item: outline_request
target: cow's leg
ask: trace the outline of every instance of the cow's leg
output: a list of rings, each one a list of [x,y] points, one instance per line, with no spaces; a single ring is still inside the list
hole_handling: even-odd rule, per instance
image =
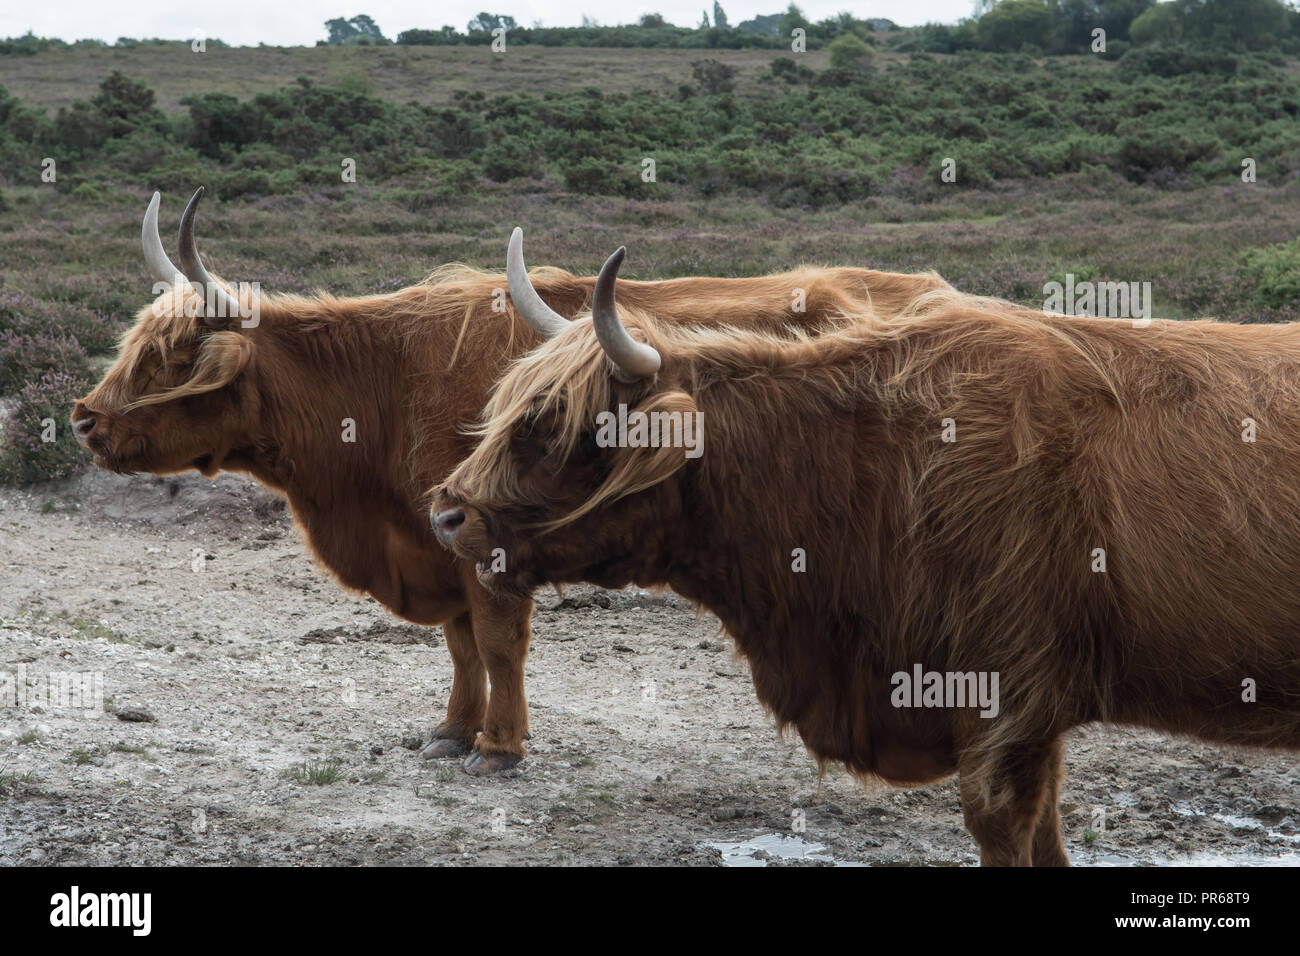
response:
[[[1054,738],[1019,745],[991,758],[992,766],[986,766],[988,786],[978,786],[972,769],[973,757],[964,757],[959,761],[960,785],[965,822],[981,849],[981,864],[985,866],[1028,866],[1033,865],[1035,834],[1052,778],[1060,773],[1059,752]]]
[[[487,691],[486,672],[475,641],[470,612],[466,611],[442,625],[453,663],[453,685],[448,703],[446,719],[433,730],[430,741],[419,754],[426,759],[462,756],[469,752],[483,723],[487,708]]]
[[[530,598],[492,597],[480,589],[470,594],[474,633],[479,655],[486,667],[491,686],[486,718],[474,749],[465,762],[466,771],[477,776],[495,773],[514,767],[526,754],[524,740],[528,733],[528,713],[524,682],[524,666],[531,637],[530,621],[533,604]]]
[[[1032,865],[1036,867],[1049,866],[1070,866],[1063,842],[1059,812],[1059,794],[1064,772],[1064,741],[1059,737],[1053,744],[1053,754],[1050,758],[1050,775],[1034,832],[1032,848]]]

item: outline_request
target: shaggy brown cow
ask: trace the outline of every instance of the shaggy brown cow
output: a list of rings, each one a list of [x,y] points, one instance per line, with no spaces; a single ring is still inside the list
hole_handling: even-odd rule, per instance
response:
[[[500,593],[523,594],[540,583],[586,580],[608,587],[666,585],[716,613],[750,662],[757,694],[781,725],[793,725],[815,757],[897,784],[923,783],[959,772],[964,814],[986,864],[1067,864],[1056,810],[1065,731],[1093,720],[1136,725],[1232,744],[1300,747],[1300,327],[1158,321],[1141,329],[1123,321],[1050,316],[945,290],[926,294],[899,317],[862,316],[838,330],[793,341],[755,332],[670,326],[620,302],[640,341],[621,325],[612,297],[617,253],[598,281],[592,320],[580,319],[511,368],[486,406],[481,444],[453,473],[433,503],[441,539],[469,560],[503,547],[508,566],[480,578]],[[704,454],[689,459],[679,447],[604,447],[596,440],[614,412],[630,421],[637,411],[701,417]]]
[[[439,547],[428,524],[425,495],[474,445],[459,427],[475,419],[506,360],[540,341],[530,325],[552,331],[589,305],[593,281],[553,269],[536,272],[538,292],[529,284],[518,229],[511,241],[507,278],[448,265],[422,283],[388,295],[356,298],[232,295],[202,267],[192,229],[200,189],[181,218],[180,248],[184,279],[163,251],[157,228],[158,195],[146,214],[142,236],[150,272],[170,290],[143,311],[123,342],[119,360],[73,411],[74,429],[100,466],[121,472],[242,471],[283,492],[317,559],[348,588],[368,593],[395,613],[418,624],[443,624],[455,667],[446,718],[422,753],[429,758],[470,753],[465,767],[476,774],[503,769],[520,759],[528,726],[523,667],[530,637],[531,601],[525,596],[488,598],[468,567]],[[864,308],[866,304],[892,312],[924,289],[944,286],[936,276],[904,276],[857,269],[806,269],[784,275],[750,279],[692,279],[624,284],[625,301],[680,320],[815,326],[833,314]],[[509,283],[514,306],[506,307],[502,286]]]

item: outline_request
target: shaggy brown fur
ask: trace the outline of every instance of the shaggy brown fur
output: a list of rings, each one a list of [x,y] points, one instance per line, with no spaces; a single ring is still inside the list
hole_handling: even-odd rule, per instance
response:
[[[987,864],[1066,864],[1056,807],[1064,732],[1092,720],[1137,725],[1232,744],[1300,748],[1300,327],[1156,321],[1148,329],[1113,320],[1049,316],[938,290],[895,317],[865,314],[837,331],[793,341],[749,331],[674,328],[628,308],[619,311],[664,358],[654,381],[615,382],[588,320],[581,320],[511,368],[487,405],[480,447],[452,473],[433,507],[467,512],[453,545],[467,559],[504,547],[508,571],[481,579],[503,593],[524,593],[541,582],[590,581],[609,587],[667,585],[717,614],[750,662],[757,694],[781,725],[792,725],[815,756],[897,784],[921,783],[959,772],[965,818]],[[632,408],[671,407],[703,413],[704,453],[688,461],[679,449],[598,449],[592,437],[595,415],[622,402]],[[1000,713],[985,719],[973,708],[895,708],[891,676],[920,664],[926,671],[999,673]],[[794,570],[793,549],[806,552],[806,572]],[[1258,440],[1242,440],[1251,418]],[[951,418],[956,441],[941,440]],[[1257,682],[1256,703],[1243,689]]]
[[[439,547],[428,526],[425,493],[473,447],[461,426],[473,421],[506,361],[539,341],[512,313],[493,312],[494,302],[508,306],[504,277],[448,265],[421,284],[389,295],[352,299],[269,296],[260,300],[260,326],[215,331],[185,314],[185,301],[172,293],[143,310],[122,344],[120,357],[99,386],[75,406],[73,419],[93,427],[86,439],[99,465],[119,471],[177,472],[195,468],[210,476],[222,470],[243,471],[284,492],[315,556],[347,587],[370,594],[395,613],[420,624],[443,624],[455,669],[447,715],[425,755],[446,757],[476,746],[479,772],[501,769],[519,759],[528,727],[523,668],[529,642],[531,602],[526,596],[490,598],[477,583],[472,569]],[[654,304],[675,321],[816,325],[835,315],[867,306],[896,311],[923,290],[946,287],[936,276],[903,276],[856,269],[808,269],[755,279],[694,279],[624,284],[620,293],[629,306]],[[535,286],[552,308],[571,317],[589,305],[593,280],[551,269],[534,271]],[[791,312],[797,287],[806,290],[807,311]],[[355,443],[343,442],[344,419],[355,422]]]

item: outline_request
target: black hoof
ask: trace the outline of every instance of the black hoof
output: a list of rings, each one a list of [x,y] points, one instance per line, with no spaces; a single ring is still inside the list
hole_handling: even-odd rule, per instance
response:
[[[462,756],[469,752],[469,747],[463,742],[457,739],[447,738],[434,738],[419,751],[419,756],[427,760]]]
[[[468,774],[476,776],[485,776],[497,774],[513,768],[523,759],[521,754],[498,754],[484,755],[475,749],[465,761],[463,767]]]

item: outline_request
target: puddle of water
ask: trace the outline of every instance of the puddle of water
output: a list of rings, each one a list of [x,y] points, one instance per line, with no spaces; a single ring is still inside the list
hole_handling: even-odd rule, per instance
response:
[[[845,867],[858,867],[867,865],[862,863],[839,860],[831,855],[823,844],[806,841],[799,837],[773,833],[757,836],[741,842],[709,842],[705,844],[722,852],[723,866],[734,867],[768,866],[770,860],[797,860],[822,863]]]
[[[1158,853],[1129,856],[1120,850],[1100,849],[1067,850],[1073,864],[1106,867],[1159,866],[1182,867],[1261,867],[1300,866],[1300,851],[1275,854],[1244,848],[1226,852],[1200,851],[1185,855],[1173,857]],[[1201,809],[1186,801],[1171,805],[1172,811],[1180,816],[1214,820],[1232,827],[1257,833],[1271,841],[1300,845],[1300,834],[1283,833],[1250,816]],[[1121,806],[1134,806],[1137,800],[1131,793],[1117,793],[1112,801]]]
[[[1269,855],[1254,852],[1220,853],[1202,851],[1172,858],[1155,852],[1131,856],[1113,848],[1099,849],[1067,849],[1071,865],[1089,867],[1291,867],[1300,866],[1300,852]],[[839,867],[864,867],[872,864],[836,859],[823,844],[788,835],[770,832],[739,842],[710,841],[703,844],[718,850],[722,855],[723,865],[729,867],[758,867],[770,865],[773,861],[796,860],[814,863],[824,863]],[[873,865],[890,866],[962,866],[960,861],[918,859],[903,861],[882,861]],[[1249,819],[1215,814],[1214,818],[1230,822]],[[1265,829],[1260,821],[1252,821],[1256,828]],[[1197,814],[1187,807],[1187,814]]]
[[[1207,817],[1235,828],[1261,832],[1270,839],[1300,845],[1300,834],[1283,833],[1267,826],[1263,821],[1252,817],[1230,813],[1214,812],[1209,813],[1195,808],[1190,803],[1179,803],[1170,807],[1174,812],[1183,816],[1192,816]]]
[[[1265,856],[1251,853],[1223,854],[1201,851],[1185,856],[1173,858],[1157,855],[1145,856],[1141,858],[1129,857],[1114,851],[1067,851],[1072,865],[1090,867],[1134,867],[1145,866],[1168,867],[1291,867],[1300,866],[1300,853],[1290,853],[1277,856]]]
[[[1197,851],[1189,854],[1173,856],[1158,852],[1143,851],[1133,855],[1112,847],[1066,849],[1072,864],[1088,866],[1254,867],[1300,866],[1300,852],[1270,852],[1268,847],[1253,848],[1247,845],[1221,851]],[[1280,843],[1300,847],[1300,834],[1281,832],[1255,817],[1210,809],[1209,801],[1199,798],[1172,804],[1169,809],[1181,816],[1216,821],[1239,830],[1249,831],[1272,843]],[[1134,793],[1120,791],[1109,796],[1112,803],[1122,807],[1135,807],[1139,801]]]

